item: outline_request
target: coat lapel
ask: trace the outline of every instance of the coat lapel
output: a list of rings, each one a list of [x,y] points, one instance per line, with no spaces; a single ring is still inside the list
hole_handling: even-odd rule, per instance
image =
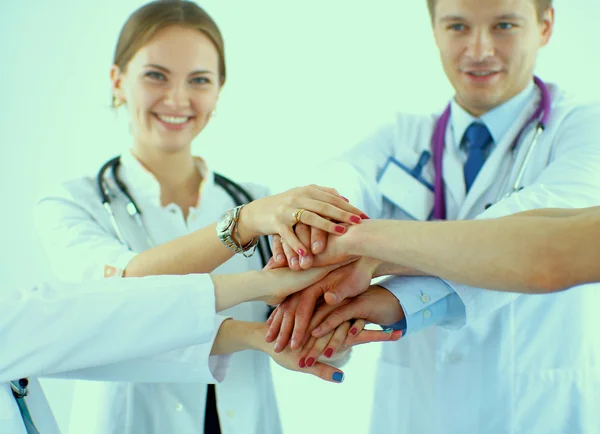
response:
[[[512,173],[514,164],[509,161],[513,158],[512,144],[528,119],[532,116],[540,101],[536,98],[527,105],[522,111],[501,141],[495,147],[492,152],[488,157],[462,204],[459,208],[458,219],[464,219],[467,215],[471,213],[472,209],[482,196],[492,191],[498,192],[500,188],[506,189]],[[532,125],[527,127],[520,139],[515,154],[521,154],[521,144],[529,140]],[[496,194],[495,192],[491,200],[495,199]],[[464,180],[463,182],[463,192],[464,190]]]

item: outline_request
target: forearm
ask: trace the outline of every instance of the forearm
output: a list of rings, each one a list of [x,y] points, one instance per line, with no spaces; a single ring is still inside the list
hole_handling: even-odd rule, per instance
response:
[[[363,255],[412,268],[453,281],[473,286],[501,290],[525,292],[544,292],[555,291],[579,282],[571,267],[584,268],[582,262],[590,265],[589,254],[576,256],[575,247],[588,243],[588,250],[594,248],[587,240],[592,236],[589,231],[590,222],[584,224],[570,219],[559,219],[543,217],[512,217],[488,220],[444,222],[373,221],[365,222],[353,229],[351,254]],[[575,257],[582,257],[578,264],[574,264]]]
[[[222,275],[211,275],[215,290],[216,312],[220,312],[244,302],[252,300],[259,297],[264,294],[272,287],[272,282],[269,282],[268,276],[269,272],[249,271],[250,272]]]
[[[586,208],[578,208],[574,209],[562,208],[546,208],[534,209],[517,213],[502,218],[523,217],[550,217],[557,218],[574,217],[584,215],[590,213],[594,213],[599,211],[600,207],[590,207]]]
[[[176,275],[209,273],[232,257],[234,253],[225,246],[216,235],[215,223],[207,227],[196,231],[187,235],[165,243],[143,252],[133,258],[127,266],[124,272],[124,277],[139,277],[151,275]]]
[[[232,319],[228,319],[223,322],[219,330],[211,351],[211,355],[229,354],[246,350],[259,350],[264,351],[267,346],[263,339],[267,329],[266,324],[257,322],[250,322],[240,321]]]

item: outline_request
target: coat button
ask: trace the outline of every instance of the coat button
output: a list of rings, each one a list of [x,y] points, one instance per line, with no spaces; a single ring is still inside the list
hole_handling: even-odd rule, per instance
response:
[[[424,294],[421,296],[421,300],[425,303],[428,303],[431,299],[429,295],[428,294]]]
[[[175,408],[177,412],[181,412],[183,409],[183,405],[181,403],[177,403],[175,407]]]

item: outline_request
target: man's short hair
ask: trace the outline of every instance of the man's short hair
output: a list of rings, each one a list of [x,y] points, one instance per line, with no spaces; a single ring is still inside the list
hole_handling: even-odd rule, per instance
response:
[[[543,15],[547,9],[552,7],[553,0],[531,0],[535,3],[538,14],[539,21],[542,21]],[[427,0],[427,5],[432,22],[434,18],[434,11],[438,0]]]

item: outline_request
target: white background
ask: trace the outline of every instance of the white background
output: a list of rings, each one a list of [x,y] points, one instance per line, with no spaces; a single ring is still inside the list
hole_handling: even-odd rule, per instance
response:
[[[299,2],[275,0],[207,0],[202,3],[219,24],[226,40],[228,77],[215,118],[194,144],[196,153],[205,157],[214,168],[238,179],[248,179],[269,185],[275,191],[294,185],[294,179],[331,156],[353,145],[395,110],[426,112],[441,110],[453,93],[440,67],[424,0],[306,0]],[[109,68],[118,33],[127,16],[144,2],[130,0],[52,2],[39,0],[25,2],[0,1],[0,74],[1,82],[0,125],[2,199],[0,269],[3,285],[31,283],[40,277],[41,258],[32,229],[31,208],[43,185],[97,170],[104,160],[129,148],[125,116],[115,117],[110,108]],[[323,384],[309,377],[274,369],[285,434],[339,432],[366,433],[369,419],[377,344],[358,349],[345,369],[347,378],[343,385]],[[600,29],[597,24],[600,6],[598,0],[557,0],[557,29],[549,47],[541,52],[537,73],[547,81],[555,81],[577,93],[600,96],[598,81]],[[70,385],[48,380],[45,384],[60,424],[68,418]]]

